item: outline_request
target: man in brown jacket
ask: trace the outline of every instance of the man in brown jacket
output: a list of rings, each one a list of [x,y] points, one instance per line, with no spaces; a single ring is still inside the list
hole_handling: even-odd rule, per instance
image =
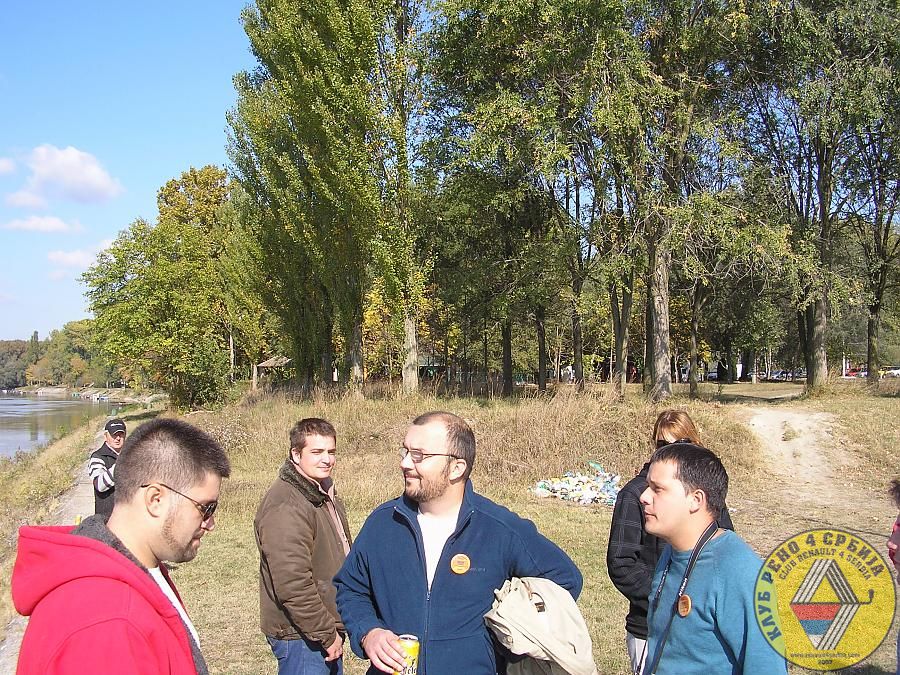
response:
[[[297,422],[291,430],[289,456],[258,508],[254,523],[256,539],[260,557],[260,599],[261,627],[278,661],[279,675],[341,675],[343,642],[345,631],[336,607],[333,577],[340,568],[349,550],[350,536],[344,507],[337,498],[331,476],[336,456],[336,431],[329,422],[318,418],[306,418]]]

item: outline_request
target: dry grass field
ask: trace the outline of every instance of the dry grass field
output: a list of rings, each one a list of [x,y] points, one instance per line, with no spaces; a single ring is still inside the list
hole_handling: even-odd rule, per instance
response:
[[[191,413],[186,418],[209,431],[226,446],[233,464],[232,478],[225,483],[215,531],[205,539],[196,560],[173,571],[201,637],[205,655],[214,673],[276,673],[275,661],[258,628],[257,555],[251,527],[255,509],[287,453],[287,431],[298,418],[314,415],[331,419],[338,431],[338,464],[335,477],[355,534],[372,508],[398,495],[402,487],[397,450],[411,418],[429,409],[448,409],[471,421],[479,444],[473,479],[476,490],[533,520],[542,532],[566,550],[582,570],[586,581],[579,603],[592,634],[599,673],[627,673],[623,636],[626,603],[607,578],[605,557],[612,508],[601,506],[580,507],[532,496],[528,489],[537,479],[561,475],[566,470],[585,470],[592,459],[629,480],[650,454],[648,435],[660,407],[646,403],[636,388],[622,401],[615,400],[604,387],[576,396],[569,391],[510,400],[423,396],[406,399],[320,396],[302,400],[286,395],[248,397],[219,411]],[[704,386],[700,402],[677,397],[665,405],[687,410],[698,423],[704,443],[722,456],[732,481],[728,501],[737,530],[763,556],[778,542],[798,531],[827,524],[857,531],[881,551],[896,512],[884,492],[889,479],[900,474],[894,458],[900,439],[900,383],[887,382],[874,391],[854,382],[833,385],[824,395],[796,399],[803,389],[793,384]],[[35,511],[57,494],[83,457],[93,429],[79,432],[39,456],[0,466],[0,519],[7,554],[12,549],[16,524],[41,519]],[[851,672],[874,675],[894,672],[896,626],[875,655]],[[11,557],[0,556],[3,599],[7,602]],[[362,675],[366,665],[348,652],[345,663],[348,675]],[[30,479],[36,471],[43,477],[37,486]]]
[[[410,420],[427,409],[448,409],[471,421],[479,443],[473,478],[475,489],[534,521],[542,532],[566,550],[584,573],[585,587],[579,603],[592,631],[595,656],[600,673],[624,673],[627,669],[623,637],[626,603],[606,575],[605,555],[612,508],[602,506],[580,507],[532,496],[527,488],[540,478],[560,475],[567,470],[587,470],[586,462],[592,459],[630,479],[650,454],[648,438],[658,409],[637,398],[618,403],[602,393],[578,397],[570,395],[510,401],[419,398],[401,400],[325,399],[297,403],[283,397],[232,407],[220,413],[190,415],[190,420],[209,430],[228,446],[234,468],[232,480],[227,481],[215,532],[205,540],[197,560],[176,570],[176,578],[204,639],[204,652],[214,671],[222,673],[275,673],[275,660],[258,630],[257,560],[251,524],[257,505],[287,453],[287,431],[298,418],[313,415],[329,418],[339,431],[336,485],[348,508],[353,533],[358,531],[369,512],[377,505],[396,496],[402,488],[397,451]],[[679,402],[698,422],[707,443],[721,453],[735,482],[747,481],[760,467],[754,437],[741,425],[736,423],[725,405]],[[362,661],[348,656],[346,672],[355,675],[365,672]]]

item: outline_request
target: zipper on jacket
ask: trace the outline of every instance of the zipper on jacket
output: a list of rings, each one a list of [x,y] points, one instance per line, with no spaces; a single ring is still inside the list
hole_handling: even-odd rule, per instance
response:
[[[419,636],[420,656],[420,663],[424,664],[425,659],[423,657],[426,651],[426,642],[430,613],[430,605],[431,591],[428,586],[427,571],[427,562],[425,558],[424,543],[420,530],[412,521],[407,514],[395,506],[394,510],[406,520],[407,524],[413,532],[417,547],[423,567],[423,574],[426,584],[425,611],[423,631],[423,635]]]
[[[420,638],[420,654],[421,663],[425,664],[425,659],[421,658],[422,654],[427,653],[426,646],[430,620],[430,605],[432,590],[428,585],[427,572],[427,562],[425,557],[424,542],[420,529],[414,525],[408,515],[395,506],[394,510],[402,516],[413,531],[423,566],[423,572],[426,583],[425,612],[423,634]],[[463,528],[469,521],[475,509],[471,508],[461,523],[448,538],[442,549],[432,584],[437,581],[440,569],[440,562],[449,545],[453,543]],[[425,672],[427,673],[427,666]]]

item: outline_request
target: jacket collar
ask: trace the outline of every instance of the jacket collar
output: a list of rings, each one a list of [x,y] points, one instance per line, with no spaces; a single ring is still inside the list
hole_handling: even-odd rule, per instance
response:
[[[320,506],[327,500],[327,496],[322,492],[318,484],[302,475],[295,468],[290,459],[286,459],[279,472],[279,478],[298,490],[307,500],[315,506]]]
[[[72,532],[72,534],[81,536],[98,541],[108,546],[122,555],[139,568],[147,573],[147,568],[134,557],[132,553],[128,550],[118,537],[109,530],[106,524],[107,516],[97,515],[84,519]]]
[[[475,509],[475,503],[476,495],[472,484],[471,479],[467,479],[465,485],[463,498],[459,513],[455,531],[459,531],[471,516]],[[418,503],[407,497],[405,493],[398,498],[395,510],[404,516],[414,527],[418,528]]]

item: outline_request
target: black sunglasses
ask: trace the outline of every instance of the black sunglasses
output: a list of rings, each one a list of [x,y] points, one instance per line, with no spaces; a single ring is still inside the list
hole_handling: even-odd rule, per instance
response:
[[[187,499],[195,505],[202,515],[204,522],[210,519],[214,514],[218,506],[218,501],[213,501],[206,504],[203,504],[167,485],[160,482],[159,485]],[[144,484],[139,487],[146,488],[152,484]]]

